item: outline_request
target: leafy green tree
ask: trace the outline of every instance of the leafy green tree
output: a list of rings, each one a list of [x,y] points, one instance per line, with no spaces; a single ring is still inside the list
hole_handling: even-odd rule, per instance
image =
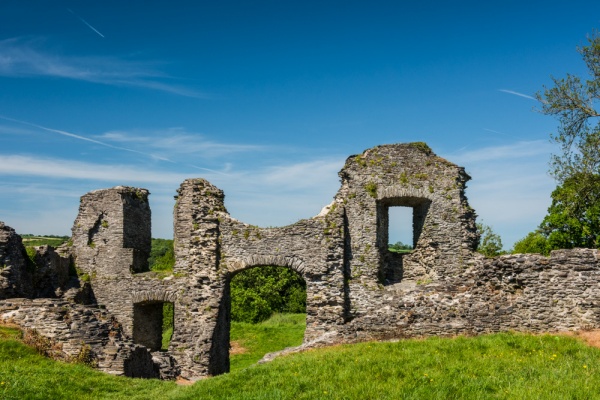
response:
[[[595,30],[588,38],[589,45],[576,48],[583,58],[588,69],[589,79],[582,80],[580,77],[569,74],[563,79],[552,78],[554,86],[537,93],[536,97],[542,104],[541,113],[554,116],[559,120],[559,126],[557,132],[551,135],[552,140],[561,146],[562,154],[552,156],[551,173],[560,183],[564,183],[567,179],[577,175],[584,180],[591,176],[600,174],[600,115],[596,106],[600,99],[600,37]]]
[[[520,240],[515,243],[511,253],[515,254],[520,253],[536,253],[545,255],[549,255],[551,249],[550,248],[546,236],[539,231],[530,232],[527,236]]]
[[[541,231],[547,239],[549,249],[565,249],[578,247],[587,248],[600,248],[600,175],[587,175],[583,178],[580,173],[568,179],[552,193],[552,203],[546,216],[540,226]]]
[[[539,233],[547,239],[546,250],[577,247],[600,248],[598,236],[600,232],[599,216],[600,174],[600,114],[597,110],[600,99],[600,37],[595,30],[588,38],[588,45],[577,48],[589,70],[587,80],[571,74],[562,79],[552,78],[554,86],[537,93],[536,97],[542,104],[541,112],[556,117],[559,122],[558,131],[550,136],[561,148],[561,154],[552,156],[550,172],[560,184],[552,194],[552,203],[545,218],[540,226]]]
[[[231,279],[230,287],[231,293],[231,317],[234,321],[255,323],[268,319],[274,312],[299,313],[306,313],[306,284],[300,275],[288,268],[269,266],[253,268],[240,272]]]
[[[480,242],[477,251],[487,257],[494,257],[503,254],[502,245],[501,237],[493,231],[491,227],[482,223],[477,223],[476,226],[478,231],[480,235]]]

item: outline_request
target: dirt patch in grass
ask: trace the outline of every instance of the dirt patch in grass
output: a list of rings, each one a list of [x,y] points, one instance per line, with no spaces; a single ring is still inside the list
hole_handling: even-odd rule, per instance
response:
[[[578,338],[582,340],[590,346],[600,348],[600,330],[582,330],[578,331],[566,332],[561,332],[562,335],[574,337]]]
[[[248,349],[247,349],[240,344],[240,342],[236,341],[231,341],[230,346],[230,352],[229,350],[230,355],[234,355],[243,354],[248,352]]]
[[[177,377],[176,381],[175,381],[177,385],[186,386],[192,385],[196,382],[189,380],[188,380],[180,376],[178,377]]]

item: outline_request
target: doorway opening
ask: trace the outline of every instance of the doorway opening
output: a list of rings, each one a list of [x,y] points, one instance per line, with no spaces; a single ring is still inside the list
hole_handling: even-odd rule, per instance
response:
[[[230,371],[242,369],[257,362],[267,353],[302,344],[306,323],[306,283],[300,274],[287,267],[271,266],[256,266],[238,272],[231,278],[229,291],[231,300],[230,351]]]

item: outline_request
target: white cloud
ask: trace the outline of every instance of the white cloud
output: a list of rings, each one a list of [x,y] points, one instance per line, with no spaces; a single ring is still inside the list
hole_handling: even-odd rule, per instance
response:
[[[132,86],[167,92],[187,97],[206,98],[206,95],[189,88],[165,82],[171,78],[158,70],[150,62],[138,62],[109,57],[79,56],[62,56],[38,50],[43,41],[39,39],[33,40],[25,40],[21,38],[12,38],[10,39],[0,40],[0,76],[19,77],[44,76],[78,80],[115,86]]]
[[[547,156],[556,148],[549,141],[543,140],[537,140],[533,141],[521,141],[507,145],[495,146],[491,146],[469,151],[459,152],[451,155],[452,161],[458,164],[462,163],[467,164],[478,162],[488,162],[496,160],[501,160],[520,159],[541,156],[539,155]]]
[[[264,151],[269,148],[266,146],[252,145],[235,143],[225,143],[217,142],[207,139],[202,135],[197,133],[189,132],[182,128],[177,127],[159,131],[139,132],[109,131],[97,137],[104,141],[133,145],[142,146],[153,151],[159,151],[167,157],[171,157],[177,155],[191,155],[215,158],[234,153]]]
[[[72,200],[96,188],[120,185],[141,186],[150,189],[153,217],[153,234],[159,237],[169,237],[172,233],[172,220],[173,194],[185,178],[203,177],[225,191],[227,208],[234,218],[261,226],[281,226],[316,215],[322,207],[331,201],[339,187],[338,170],[343,166],[345,157],[329,157],[300,162],[291,161],[277,165],[251,168],[247,163],[241,171],[231,166],[226,174],[206,171],[196,174],[183,173],[184,164],[170,165],[181,172],[168,172],[157,167],[122,165],[105,165],[94,163],[17,155],[0,155],[0,174],[6,182],[0,183],[0,191],[10,193],[10,179],[17,179],[21,182],[31,181],[31,185],[23,184],[16,194],[0,198],[0,213],[27,219],[27,228],[34,233],[51,232],[61,233],[71,228],[72,221],[46,216],[43,224],[56,224],[38,231],[30,229],[35,220],[27,216],[25,204],[31,202],[50,215],[63,216],[62,208],[75,208],[71,212],[76,213],[77,203]],[[512,144],[458,152],[446,158],[465,167],[473,179],[468,183],[467,194],[470,203],[483,221],[501,235],[506,248],[535,228],[545,215],[555,183],[546,173],[551,148],[546,141],[523,141]],[[54,183],[68,194],[52,193]],[[46,183],[39,187],[41,177]],[[15,206],[17,194],[19,207]]]

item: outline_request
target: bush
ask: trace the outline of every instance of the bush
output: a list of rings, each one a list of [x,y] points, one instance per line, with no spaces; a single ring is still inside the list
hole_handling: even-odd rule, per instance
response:
[[[172,271],[175,263],[173,240],[167,239],[154,239],[153,237],[151,244],[151,249],[150,256],[148,261],[150,270],[155,271]]]
[[[255,323],[266,320],[275,312],[296,313],[306,313],[306,284],[300,275],[288,268],[268,266],[242,271],[232,278],[230,284],[232,302],[231,307],[231,317],[233,321]]]
[[[538,232],[530,232],[526,237],[516,242],[511,253],[515,254],[518,253],[536,253],[545,255],[549,255],[551,248],[548,242],[546,237],[542,234]]]

